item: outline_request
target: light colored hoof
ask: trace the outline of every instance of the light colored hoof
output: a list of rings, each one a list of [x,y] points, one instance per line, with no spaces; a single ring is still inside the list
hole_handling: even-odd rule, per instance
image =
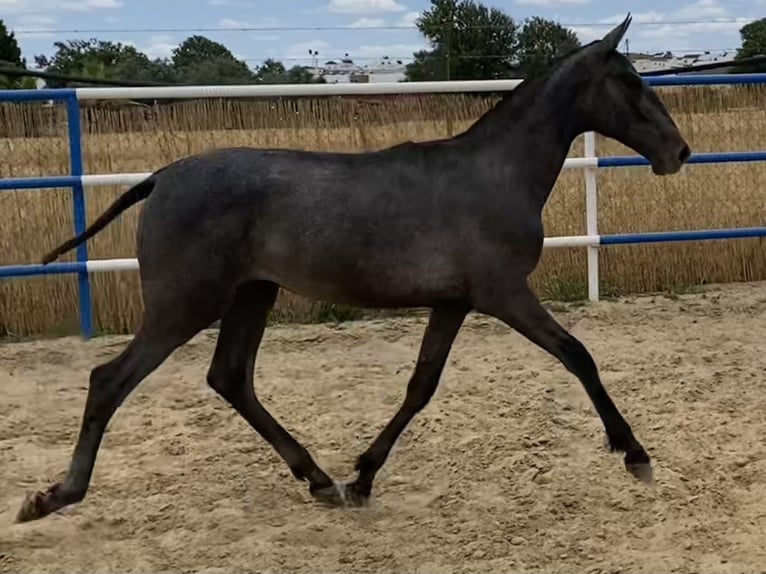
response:
[[[337,507],[364,507],[369,505],[369,499],[365,496],[361,495],[354,487],[354,483],[350,483],[338,481],[333,481],[333,485],[313,492],[314,498],[323,503]]]
[[[636,478],[647,484],[654,484],[653,469],[650,461],[645,463],[626,464],[626,469]]]

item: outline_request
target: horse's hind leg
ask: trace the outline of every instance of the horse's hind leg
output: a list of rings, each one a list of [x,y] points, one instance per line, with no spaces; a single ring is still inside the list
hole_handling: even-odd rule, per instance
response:
[[[103,434],[112,416],[120,405],[144,378],[160,365],[175,348],[182,344],[195,333],[180,334],[148,332],[144,326],[138,332],[122,353],[105,363],[96,367],[91,371],[89,388],[79,434],[67,474],[63,482],[54,484],[45,490],[33,493],[26,498],[17,516],[17,521],[22,522],[39,519],[66,506],[82,501],[86,495]]]
[[[278,291],[278,285],[268,282],[252,282],[238,287],[230,307],[223,315],[216,349],[207,377],[209,385],[225,399],[277,452],[285,461],[295,477],[309,482],[311,492],[334,490],[333,482],[328,476],[314,461],[306,449],[291,436],[262,405],[256,395],[253,384],[253,377],[256,357],[265,329],[269,312],[275,301]]]
[[[65,479],[43,491],[36,492],[27,497],[17,515],[17,521],[22,522],[41,518],[66,506],[82,501],[86,494],[104,432],[113,414],[134,389],[174,351],[218,318],[225,295],[218,291],[214,293],[200,290],[200,285],[191,282],[181,283],[174,279],[167,280],[155,279],[143,283],[145,309],[142,326],[124,350],[113,359],[92,369],[80,431]]]

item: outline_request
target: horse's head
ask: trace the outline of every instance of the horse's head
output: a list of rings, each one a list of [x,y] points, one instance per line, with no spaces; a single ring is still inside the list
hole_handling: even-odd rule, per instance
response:
[[[657,94],[639,75],[628,58],[618,51],[619,44],[629,26],[631,20],[629,16],[600,40],[586,46],[570,59],[572,67],[567,72],[584,76],[577,80],[582,87],[578,92],[577,112],[581,117],[581,121],[587,128],[618,141],[642,155],[651,162],[653,172],[659,176],[678,172],[691,153],[689,146]]]

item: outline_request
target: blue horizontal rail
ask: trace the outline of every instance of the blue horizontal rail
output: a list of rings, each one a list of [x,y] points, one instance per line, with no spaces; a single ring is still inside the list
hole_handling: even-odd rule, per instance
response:
[[[760,237],[766,237],[766,227],[751,227],[749,228],[736,228],[684,231],[662,232],[632,233],[601,235],[599,239],[599,245],[618,245],[644,243],[690,241],[749,238]]]
[[[766,161],[766,151],[747,151],[743,152],[728,152],[700,153],[692,154],[687,163],[694,164],[729,163],[749,162]],[[599,157],[597,161],[599,168],[623,167],[634,166],[646,166],[651,164],[644,156],[636,156],[621,156]]]
[[[63,175],[61,176],[8,178],[0,180],[0,190],[39,189],[67,187],[74,187],[82,182],[81,176]],[[694,154],[689,158],[688,163],[693,164],[733,163],[766,161],[766,150],[760,151],[701,153]],[[651,163],[642,156],[611,156],[597,158],[597,164],[599,168],[608,168],[642,166],[647,166]]]
[[[73,273],[83,273],[88,271],[87,265],[87,261],[76,261],[74,262],[56,262],[45,265],[39,264],[10,265],[6,266],[0,266],[0,278],[21,277],[25,277],[45,275],[55,275]]]
[[[0,179],[0,191],[5,190],[36,189],[67,187],[71,188],[82,181],[80,176],[65,175],[63,176],[49,176],[13,178]]]
[[[59,88],[57,89],[39,89],[0,90],[0,102],[27,102],[55,100],[59,101],[68,100],[76,100],[76,89],[72,88]]]
[[[699,74],[681,75],[645,76],[642,79],[651,86],[684,86],[707,85],[762,84],[766,83],[766,74],[759,73],[741,74]]]

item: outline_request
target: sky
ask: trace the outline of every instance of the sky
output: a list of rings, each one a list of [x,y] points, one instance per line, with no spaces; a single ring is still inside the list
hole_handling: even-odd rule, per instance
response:
[[[349,55],[358,64],[370,64],[384,56],[407,61],[415,51],[428,46],[413,24],[418,15],[430,5],[429,0],[0,0],[0,16],[15,32],[23,53],[31,66],[35,54],[53,54],[53,41],[92,37],[132,44],[152,57],[166,57],[177,44],[190,35],[199,33],[223,44],[254,68],[267,58],[281,59],[287,66],[312,63],[309,49],[318,51],[320,62]],[[708,50],[718,52],[737,48],[741,45],[739,30],[745,23],[766,15],[766,0],[539,0],[482,0],[483,5],[500,8],[519,21],[531,16],[542,16],[572,28],[584,44],[599,37],[631,11],[634,20],[627,35],[631,52],[674,51],[680,53]]]

